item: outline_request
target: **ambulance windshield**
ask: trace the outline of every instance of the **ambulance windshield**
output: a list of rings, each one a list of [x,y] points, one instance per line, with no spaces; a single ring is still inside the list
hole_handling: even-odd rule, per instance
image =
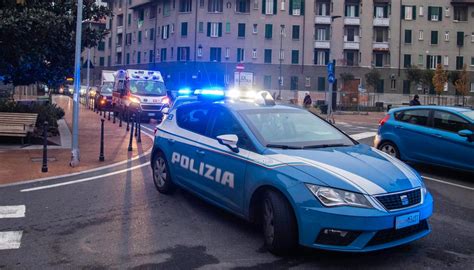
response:
[[[129,88],[131,93],[136,95],[151,96],[162,96],[166,95],[166,91],[164,83],[159,81],[145,80],[130,80],[129,83]]]

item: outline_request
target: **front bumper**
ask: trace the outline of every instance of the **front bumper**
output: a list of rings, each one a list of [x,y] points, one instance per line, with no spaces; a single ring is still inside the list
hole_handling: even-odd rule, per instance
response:
[[[310,204],[308,200],[297,202],[297,212],[299,224],[299,237],[300,244],[309,247],[336,251],[363,252],[378,250],[392,247],[408,243],[423,237],[429,234],[431,230],[427,219],[432,215],[433,207],[433,198],[428,192],[422,204],[411,208],[389,212],[376,209],[370,209],[351,207],[334,207],[330,208],[321,206],[313,196]],[[395,221],[396,217],[416,212],[419,212],[419,224],[396,230],[395,227]],[[348,239],[339,242],[327,241],[320,236],[329,229],[333,230],[350,232],[347,235]]]

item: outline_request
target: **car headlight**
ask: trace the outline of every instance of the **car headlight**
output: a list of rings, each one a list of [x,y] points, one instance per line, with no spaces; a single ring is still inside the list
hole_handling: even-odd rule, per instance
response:
[[[305,184],[308,188],[313,194],[323,205],[327,207],[344,206],[348,206],[368,208],[373,208],[372,204],[369,202],[363,194],[351,192],[343,190],[332,188],[319,186],[311,184]]]
[[[140,99],[136,97],[130,96],[129,99],[132,103],[135,103],[140,104]]]

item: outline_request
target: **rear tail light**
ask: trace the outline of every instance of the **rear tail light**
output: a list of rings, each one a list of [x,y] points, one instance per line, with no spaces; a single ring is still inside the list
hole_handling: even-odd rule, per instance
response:
[[[384,118],[379,121],[379,125],[382,126],[389,120],[390,116],[388,113]]]

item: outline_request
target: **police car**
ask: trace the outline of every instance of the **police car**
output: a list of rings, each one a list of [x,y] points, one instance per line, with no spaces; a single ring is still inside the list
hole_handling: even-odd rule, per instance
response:
[[[152,155],[152,166],[154,183],[159,192],[169,194],[177,187],[183,188],[214,204],[250,221],[262,224],[265,245],[271,252],[281,255],[293,250],[298,244],[309,247],[332,250],[357,252],[378,250],[408,243],[428,235],[431,230],[427,220],[432,214],[433,200],[418,173],[397,159],[372,147],[358,143],[342,132],[322,119],[302,109],[275,104],[268,92],[238,94],[216,90],[201,90],[196,101],[172,108],[165,119],[157,128]]]

